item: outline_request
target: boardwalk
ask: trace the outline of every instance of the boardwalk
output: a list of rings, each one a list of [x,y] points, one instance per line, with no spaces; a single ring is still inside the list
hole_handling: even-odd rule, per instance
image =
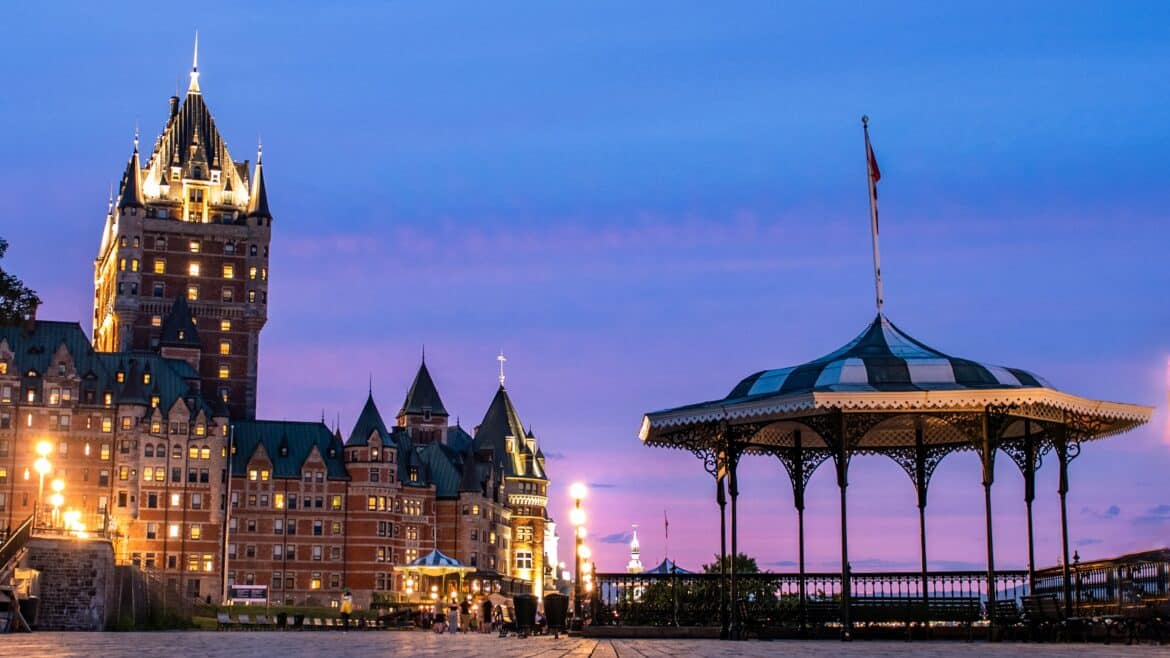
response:
[[[489,635],[438,636],[422,632],[233,632],[162,632],[158,633],[41,633],[0,637],[0,655],[36,658],[44,657],[109,658],[176,655],[215,658],[249,658],[255,656],[280,656],[284,658],[321,658],[395,656],[505,656],[552,657],[575,656],[605,658],[623,657],[740,656],[832,657],[839,656],[937,656],[942,657],[1027,656],[1084,657],[1170,656],[1170,646],[1047,645],[1007,643],[999,644],[948,642],[860,642],[845,644],[833,641],[804,642],[794,641],[726,643],[703,640],[591,640],[561,638],[500,639]]]

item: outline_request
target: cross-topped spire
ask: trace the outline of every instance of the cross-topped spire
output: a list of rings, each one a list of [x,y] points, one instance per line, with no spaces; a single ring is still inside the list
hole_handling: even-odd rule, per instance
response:
[[[200,91],[198,80],[199,75],[198,66],[198,30],[195,34],[192,67],[190,74],[190,79],[188,91],[190,93],[199,93]]]
[[[504,354],[502,348],[497,358],[498,363],[499,361],[499,377],[498,375],[500,386],[504,387],[505,377],[504,365],[507,359]]]

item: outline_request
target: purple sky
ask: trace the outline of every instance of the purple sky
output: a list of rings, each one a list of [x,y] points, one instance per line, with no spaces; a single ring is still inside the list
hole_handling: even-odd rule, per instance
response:
[[[567,520],[565,489],[576,478],[590,482],[591,541],[600,570],[622,569],[630,524],[640,523],[645,563],[663,557],[662,515],[670,511],[672,556],[694,569],[718,549],[711,481],[690,455],[642,448],[635,437],[644,411],[723,396],[747,373],[815,359],[852,338],[873,316],[861,114],[868,113],[881,170],[883,260],[888,317],[917,338],[948,353],[1033,370],[1072,394],[1159,406],[1150,426],[1087,448],[1072,467],[1071,536],[1084,558],[1165,545],[1170,527],[1170,440],[1167,436],[1170,208],[1170,43],[1164,38],[1170,7],[1160,2],[988,3],[945,9],[932,2],[898,3],[898,9],[851,3],[590,3],[575,8],[539,3],[470,3],[439,8],[408,3],[224,5],[197,15],[158,2],[112,6],[79,3],[10,6],[0,37],[0,234],[13,244],[5,264],[45,297],[42,317],[79,320],[89,329],[92,270],[109,184],[121,175],[136,120],[149,144],[164,123],[167,96],[186,79],[193,31],[200,28],[200,84],[236,159],[252,158],[261,133],[274,225],[269,323],[262,340],[260,413],[268,418],[355,420],[371,373],[382,410],[396,411],[417,366],[421,345],[448,408],[469,428],[480,420],[494,390],[498,349],[508,353],[508,386],[525,422],[535,425],[554,477],[553,515]],[[855,570],[917,567],[916,516],[911,482],[891,461],[868,456],[853,461],[850,552]],[[933,567],[982,566],[982,496],[976,457],[969,453],[945,459],[932,483],[927,522]],[[786,571],[796,556],[791,490],[778,462],[756,458],[743,466],[743,547],[767,568]],[[1022,478],[1002,456],[994,496],[998,566],[1024,564]],[[837,494],[827,467],[811,479],[807,520],[810,567],[838,568]],[[1039,561],[1055,564],[1060,546],[1055,467],[1041,470],[1036,511]]]

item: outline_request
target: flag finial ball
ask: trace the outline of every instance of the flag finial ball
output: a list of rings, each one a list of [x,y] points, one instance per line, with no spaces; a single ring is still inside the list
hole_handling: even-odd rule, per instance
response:
[[[868,115],[863,115],[861,119],[863,124],[863,125],[867,125],[869,120],[869,119]]]

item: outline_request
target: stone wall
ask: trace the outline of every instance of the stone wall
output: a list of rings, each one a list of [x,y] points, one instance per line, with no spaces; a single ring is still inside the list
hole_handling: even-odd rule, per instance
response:
[[[23,566],[40,571],[39,595],[40,599],[35,630],[101,631],[107,628],[113,619],[115,586],[114,555],[112,545],[107,540],[46,537],[37,537],[29,541]]]

